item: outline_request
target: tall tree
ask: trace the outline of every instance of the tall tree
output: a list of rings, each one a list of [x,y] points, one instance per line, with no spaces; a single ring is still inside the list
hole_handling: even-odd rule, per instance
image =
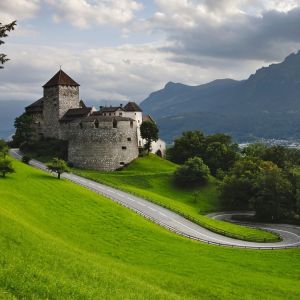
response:
[[[144,121],[141,125],[140,129],[141,135],[142,138],[146,140],[145,148],[148,152],[148,154],[151,150],[151,145],[153,141],[157,141],[158,139],[158,128],[154,122],[148,121]]]
[[[32,126],[31,128],[32,121],[32,117],[28,115],[25,113],[23,113],[23,114],[15,119],[14,125],[16,129],[15,135],[13,137],[13,141],[16,146],[18,146],[22,143],[24,142],[28,142],[31,136],[32,132]]]
[[[7,37],[8,35],[7,33],[13,30],[15,30],[14,29],[16,25],[16,21],[14,21],[8,24],[4,25],[0,22],[0,45],[4,44],[4,41],[1,39]],[[6,54],[0,53],[0,69],[2,69],[5,62],[9,60]]]

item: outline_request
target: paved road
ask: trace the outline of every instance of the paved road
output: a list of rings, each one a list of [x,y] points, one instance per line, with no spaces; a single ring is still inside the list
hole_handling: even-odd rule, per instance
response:
[[[96,192],[103,195],[112,200],[134,211],[160,225],[178,234],[197,240],[212,244],[226,246],[259,249],[275,249],[295,247],[300,247],[300,235],[288,229],[272,228],[267,228],[278,233],[282,236],[282,241],[275,243],[259,243],[243,241],[223,236],[210,231],[196,224],[173,212],[160,206],[141,198],[124,192],[119,190],[70,173],[63,173],[62,177]],[[45,171],[48,171],[45,165],[35,160],[31,160],[30,164],[35,167]],[[11,149],[10,154],[17,159],[21,159],[22,155],[18,149]]]

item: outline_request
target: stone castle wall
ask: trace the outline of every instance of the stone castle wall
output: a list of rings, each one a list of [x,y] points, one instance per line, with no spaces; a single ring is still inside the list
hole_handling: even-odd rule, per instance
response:
[[[98,170],[112,171],[122,167],[138,157],[137,136],[136,122],[122,121],[117,122],[117,128],[114,127],[112,122],[100,122],[97,128],[95,126],[93,122],[84,122],[86,123],[76,122],[65,125],[64,134],[64,139],[69,140],[68,156],[68,160],[76,167]]]

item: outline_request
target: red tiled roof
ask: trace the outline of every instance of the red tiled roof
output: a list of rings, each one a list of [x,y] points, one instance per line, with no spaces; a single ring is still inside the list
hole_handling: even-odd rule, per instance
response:
[[[42,87],[50,87],[60,85],[75,86],[79,86],[79,84],[77,83],[63,71],[61,70],[60,70]]]

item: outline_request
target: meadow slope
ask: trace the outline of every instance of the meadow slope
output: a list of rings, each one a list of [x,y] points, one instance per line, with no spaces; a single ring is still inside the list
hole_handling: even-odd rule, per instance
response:
[[[73,172],[79,175],[114,187],[136,195],[168,208],[180,214],[205,227],[214,231],[234,238],[260,242],[265,241],[278,241],[278,236],[270,232],[238,225],[226,222],[215,220],[205,216],[205,213],[218,211],[222,210],[219,200],[217,188],[217,180],[211,176],[207,184],[197,188],[189,188],[185,189],[176,187],[173,183],[173,174],[178,165],[154,155],[148,155],[150,156],[140,157],[133,161],[125,168],[117,172],[102,172],[90,170],[76,169],[72,169]]]
[[[263,251],[234,249],[208,245],[186,239],[167,231],[109,200],[81,187],[64,180],[58,180],[43,172],[18,162],[14,161],[16,172],[5,179],[0,178],[0,299],[242,299],[300,299],[300,250]]]

